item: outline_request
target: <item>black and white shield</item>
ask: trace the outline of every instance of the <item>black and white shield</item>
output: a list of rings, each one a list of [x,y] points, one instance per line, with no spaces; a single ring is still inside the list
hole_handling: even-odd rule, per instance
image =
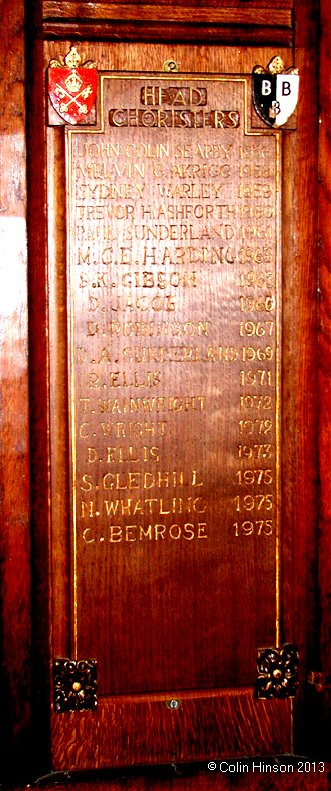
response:
[[[298,99],[299,82],[299,78],[298,74],[273,74],[265,72],[263,73],[253,73],[253,102],[255,110],[261,119],[270,126],[278,128],[284,125],[293,113],[296,107]]]

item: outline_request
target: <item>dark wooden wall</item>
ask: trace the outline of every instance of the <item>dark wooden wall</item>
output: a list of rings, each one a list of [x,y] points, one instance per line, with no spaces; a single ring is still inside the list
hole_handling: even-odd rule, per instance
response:
[[[230,0],[226,3],[210,2],[208,9],[191,0],[190,9],[179,1],[160,4],[58,2],[28,3],[26,30],[24,0],[4,0],[1,8],[2,54],[0,90],[1,104],[1,154],[3,158],[0,176],[1,226],[1,411],[0,423],[1,445],[1,684],[2,688],[1,739],[5,757],[4,776],[11,779],[20,770],[23,777],[47,767],[47,731],[44,742],[30,751],[34,733],[31,715],[31,657],[39,653],[46,674],[47,661],[40,641],[48,620],[47,595],[43,609],[39,610],[38,628],[33,630],[33,652],[31,648],[30,581],[30,554],[35,569],[48,562],[46,541],[48,520],[47,409],[36,411],[34,402],[29,404],[29,377],[31,391],[40,393],[40,403],[47,405],[45,314],[45,280],[41,277],[45,244],[43,129],[32,117],[43,119],[42,12],[45,38],[74,39],[78,37],[116,41],[223,42],[239,43],[243,46],[253,41],[286,46],[293,44],[291,0],[276,0],[268,5],[264,0]],[[331,400],[330,323],[330,138],[327,129],[330,117],[330,28],[328,2],[321,0],[321,80],[320,84],[321,118],[320,155],[320,275],[319,450],[319,496],[321,539],[319,551],[320,607],[315,634],[310,639],[309,651],[312,662],[331,675],[330,540],[331,513],[330,486],[330,404]],[[313,69],[316,55],[316,5],[298,0],[296,7],[296,36],[297,58],[300,69]],[[315,407],[302,384],[298,391],[305,402],[288,407],[288,421],[296,420],[296,406],[300,415],[307,414],[308,424],[300,426],[313,449],[316,440]],[[314,284],[310,283],[309,300],[306,293],[299,305],[301,319],[313,333],[316,324]],[[30,468],[33,482],[32,522],[45,523],[45,542],[30,545]],[[317,578],[309,575],[309,590],[300,591],[304,611],[315,598]],[[287,359],[299,380],[301,364],[307,363],[303,347],[293,369],[294,350],[289,343],[286,351]],[[42,678],[33,679],[35,716],[48,705],[37,693],[44,686]],[[27,97],[30,118],[28,144],[29,152],[28,193],[26,183],[25,101]],[[311,531],[308,548],[303,539],[296,550],[305,565],[307,552],[317,555]],[[28,336],[28,268],[27,232],[29,228],[30,289],[34,300],[30,306],[30,330]],[[306,172],[306,188],[311,205],[316,187],[308,168]],[[312,454],[309,471],[303,471],[303,478],[315,477],[315,458]],[[328,694],[321,699],[320,709],[328,722]],[[309,376],[316,377],[316,357],[308,362]],[[305,122],[309,125],[309,97],[305,97]],[[33,572],[33,598],[38,592],[39,580]],[[287,484],[289,503],[293,495],[294,481]],[[316,505],[312,501],[305,519],[312,518]],[[29,408],[32,420],[32,443],[30,447]],[[306,501],[303,493],[298,491],[302,510]],[[77,14],[84,22],[77,31]],[[41,324],[35,318],[43,314],[45,318]],[[321,627],[320,652],[317,628]],[[256,27],[257,12],[261,21],[260,28]],[[30,334],[30,359],[27,353]],[[292,562],[289,546],[288,565]],[[308,218],[302,216],[303,227]],[[28,43],[26,56],[25,35]]]
[[[324,675],[326,683],[330,683],[331,677],[331,510],[331,444],[330,436],[331,416],[331,221],[331,142],[330,137],[331,99],[330,64],[331,54],[331,36],[330,9],[327,0],[321,1],[320,27],[321,34],[320,51],[320,135],[319,158],[319,222],[320,244],[320,275],[319,354],[319,377],[318,381],[319,403],[319,474],[320,496],[319,502],[320,524],[319,564],[320,608],[321,627],[320,636],[320,668]],[[321,720],[323,724],[323,735],[326,742],[331,731],[331,690],[320,693]]]
[[[18,756],[22,756],[22,767],[28,764],[30,726],[30,532],[29,505],[29,437],[27,253],[27,215],[25,113],[24,0],[4,0],[1,6],[1,78],[0,82],[1,114],[0,224],[1,232],[0,252],[1,262],[0,276],[1,308],[0,324],[1,372],[1,415],[0,419],[1,481],[1,598],[0,602],[1,642],[1,748],[8,771],[17,766]]]
[[[147,3],[141,0],[136,4],[126,0],[115,3],[94,1],[90,2],[63,2],[63,0],[43,0],[44,33],[46,38],[53,39],[61,38],[124,41],[141,41],[195,43],[217,44],[221,41],[230,43],[290,45],[293,39],[292,15],[293,7],[293,0],[276,0],[272,3],[261,0],[211,0],[207,3],[196,0],[171,0],[167,3],[157,0]]]

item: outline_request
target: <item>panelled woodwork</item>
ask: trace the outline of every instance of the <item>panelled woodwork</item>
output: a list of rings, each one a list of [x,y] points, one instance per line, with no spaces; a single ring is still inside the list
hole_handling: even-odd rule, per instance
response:
[[[166,707],[166,697],[151,695],[139,696],[114,696],[99,700],[98,712],[71,713],[52,716],[53,764],[57,769],[64,770],[70,767],[79,770],[93,767],[97,769],[136,765],[160,765],[193,761],[205,761],[212,755],[230,756],[279,754],[283,750],[290,753],[292,749],[289,728],[292,707],[290,701],[254,701],[251,689],[242,689],[229,694],[228,690],[195,694],[181,692],[181,707],[177,712]]]
[[[316,400],[317,358],[313,351],[317,326],[317,308],[316,297],[317,281],[316,258],[317,254],[316,217],[317,190],[315,165],[318,142],[318,110],[316,105],[311,115],[310,93],[303,88],[300,101],[298,134],[302,142],[301,153],[294,153],[295,139],[289,134],[284,151],[284,172],[292,172],[293,178],[285,180],[285,194],[283,235],[289,269],[283,272],[283,369],[284,373],[283,386],[283,577],[286,593],[292,606],[284,606],[284,631],[293,630],[309,667],[315,664],[318,645],[316,638],[317,618],[317,580],[316,576],[317,548],[316,528],[317,516],[316,464],[317,456],[317,405]],[[316,53],[314,41],[317,34],[317,9],[304,4],[298,17],[299,24],[296,33],[296,63],[302,76],[302,85],[309,79],[313,95],[317,90]],[[309,721],[303,716],[300,698],[297,705],[297,738],[308,746],[311,739]],[[299,621],[293,612],[293,591],[298,594],[298,611],[310,612],[312,626],[299,636]],[[295,325],[292,332],[286,331],[293,321],[293,302],[296,293]],[[307,531],[304,538],[301,530],[303,514]],[[306,283],[305,289],[298,292],[298,282]],[[294,216],[298,224],[295,231],[292,223]],[[311,159],[304,154],[308,150],[313,154]],[[300,344],[301,332],[306,341]],[[294,740],[295,750],[301,741]],[[309,114],[311,125],[305,123]],[[293,170],[293,162],[299,163]],[[302,678],[306,690],[307,682]],[[305,206],[301,211],[299,205]]]
[[[302,321],[302,325],[298,326],[294,337],[286,331],[293,308],[293,279],[301,280],[303,261],[302,255],[297,253],[297,233],[296,229],[301,201],[310,203],[313,213],[315,197],[310,182],[314,160],[307,162],[307,177],[305,177],[304,152],[315,138],[316,114],[310,126],[298,126],[298,133],[284,132],[283,156],[285,169],[291,167],[289,163],[295,159],[300,160],[300,174],[297,181],[284,182],[284,244],[283,255],[285,298],[285,349],[286,363],[283,370],[284,410],[283,439],[286,449],[283,461],[283,477],[286,508],[284,516],[284,564],[293,563],[293,551],[290,544],[297,512],[294,500],[298,495],[291,486],[296,486],[296,465],[303,455],[300,449],[301,433],[287,432],[287,410],[297,410],[297,401],[287,396],[287,389],[291,387],[295,369],[300,370],[309,363],[301,360],[296,340],[304,334],[309,349],[308,337],[313,337],[308,329],[307,316],[313,318],[310,309],[308,314],[304,308],[298,315],[298,322]],[[250,73],[256,63],[266,64],[274,53],[274,49],[265,47],[239,49],[235,47],[207,48],[197,44],[186,47],[175,43],[171,46],[150,44],[147,49],[143,43],[129,44],[83,42],[84,56],[95,61],[99,69],[140,71],[142,61],[145,71],[159,71],[163,61],[170,57],[179,63],[181,72],[200,71],[206,73]],[[56,222],[50,224],[49,264],[51,282],[59,282],[58,272],[65,249],[65,232],[63,210],[64,197],[63,193],[64,171],[59,167],[57,176],[55,164],[60,163],[63,152],[63,135],[59,129],[49,129],[48,134],[50,203]],[[70,624],[68,620],[56,614],[66,612],[68,592],[67,578],[69,565],[68,547],[66,537],[68,515],[64,497],[56,505],[54,528],[61,551],[54,554],[53,567],[56,594],[59,598],[55,610],[56,628],[53,633],[53,655],[64,656],[70,642]],[[74,714],[62,715],[62,723],[57,714],[52,717],[52,730],[54,739],[53,760],[56,766],[84,766],[80,761],[88,761],[86,750],[86,738],[82,738],[82,758],[74,758],[75,748],[70,741],[70,733],[73,727],[76,734],[80,723],[89,722],[89,715]],[[300,624],[292,618],[293,596],[306,597],[307,576],[301,588],[297,586],[295,594],[293,588],[293,568],[287,565],[284,580],[283,596],[284,618],[282,622],[282,639],[298,642],[301,651],[305,639],[301,632]],[[62,283],[58,296],[57,309],[52,311],[51,354],[51,381],[59,382],[58,374],[61,370],[64,377],[66,365],[64,356],[60,353],[60,368],[57,370],[56,347],[65,348],[66,341],[63,329],[61,341],[61,317],[65,308],[65,291]],[[126,705],[126,721],[141,719],[144,709],[150,711],[152,720],[157,728],[158,710],[167,716],[164,696],[156,699],[148,695],[140,701],[134,697],[119,699],[118,706]],[[210,702],[205,701],[198,716],[196,707],[200,705],[197,699],[192,710],[193,720],[190,714],[190,693],[185,693],[185,704],[183,708],[184,721],[179,711],[178,724],[185,723],[186,730],[180,730],[181,740],[185,739],[185,732],[191,733],[190,744],[193,740],[194,722],[198,718],[201,724],[210,720],[211,715]],[[168,761],[171,753],[165,743],[157,757],[147,737],[147,722],[143,728],[146,738],[140,745],[139,756],[133,753],[129,759],[135,762]],[[314,545],[314,516],[310,512],[304,532],[301,525],[300,536],[296,536],[296,550],[299,554],[307,543]],[[105,699],[100,704],[99,714],[92,714],[97,729],[98,739],[102,739],[100,723],[116,719],[111,702]],[[50,60],[69,50],[70,40],[45,43],[45,68]],[[286,749],[290,749],[291,738],[289,730],[286,737],[285,732],[289,725],[287,704],[278,701],[276,705],[277,719],[281,716],[287,724],[284,733]],[[109,761],[123,761],[119,754],[109,755],[100,741],[99,766],[106,766]],[[67,462],[65,443],[58,443],[56,453],[60,453],[54,468],[64,471]],[[316,275],[313,271],[315,257],[312,246],[310,255],[304,257],[304,266],[313,269],[310,278],[312,290],[316,287]],[[51,412],[56,424],[56,406],[64,397],[57,388],[51,388]],[[206,755],[201,745],[195,748],[187,746],[186,759],[193,760]],[[295,62],[291,49],[277,48],[287,66]],[[314,465],[315,412],[309,408],[312,420],[311,455],[311,465]],[[313,476],[305,470],[306,487],[302,490],[307,493],[307,487],[314,493]],[[232,691],[230,699],[235,706],[240,705],[240,693]],[[251,749],[243,734],[238,752]],[[259,704],[252,703],[254,709],[264,720],[264,708]],[[313,67],[312,72],[306,71],[302,77],[309,83],[313,76]],[[303,397],[300,390],[302,382],[298,380],[296,385],[297,399]],[[221,709],[218,718],[223,732],[225,725]],[[268,728],[265,723],[265,733],[275,736],[274,727]],[[79,33],[85,31],[84,23],[77,20]],[[306,303],[308,293],[300,291],[300,298]],[[291,209],[291,203],[294,199],[298,208],[294,213]],[[312,596],[309,606],[312,616],[314,604]],[[309,500],[314,510],[315,493]],[[268,750],[266,743],[256,749]],[[64,439],[66,429],[63,425],[61,429]],[[297,49],[296,58],[300,58],[301,50]],[[306,572],[313,577],[310,565]],[[232,749],[220,744],[219,749]],[[305,672],[303,663],[301,672],[303,678]],[[295,261],[299,270],[293,271]],[[307,601],[302,602],[306,610]],[[185,722],[185,710],[188,718]]]
[[[321,8],[320,79],[319,91],[320,103],[319,186],[319,353],[319,375],[318,380],[319,402],[319,512],[320,521],[319,562],[320,617],[321,621],[320,648],[318,668],[323,674],[325,689],[315,694],[315,702],[317,697],[321,725],[318,737],[323,744],[327,745],[331,724],[331,696],[329,687],[331,672],[331,569],[330,561],[331,509],[330,493],[331,489],[331,467],[330,463],[331,451],[330,426],[331,420],[331,240],[330,224],[331,200],[331,175],[330,170],[331,152],[330,129],[331,105],[330,78],[330,64],[331,30],[328,4],[322,0]]]
[[[292,16],[292,0],[277,0],[272,5],[260,0],[254,3],[243,0],[229,2],[202,4],[197,1],[188,3],[183,0],[179,3],[172,2],[162,4],[157,2],[133,4],[126,2],[115,3],[103,2],[58,2],[51,0],[45,0],[43,4],[44,31],[47,38],[59,37],[88,38],[104,40],[141,41],[196,41],[214,43],[222,42],[258,43],[262,42],[278,45],[290,45],[293,41]]]
[[[202,693],[201,703],[198,695],[188,692],[172,692],[170,687],[168,698],[180,696],[182,703],[178,713],[167,709],[165,695],[121,696],[100,699],[97,713],[52,714],[53,765],[58,768],[91,766],[92,756],[87,750],[86,739],[93,721],[96,730],[92,740],[95,761],[95,745],[99,743],[97,765],[102,768],[110,764],[164,762],[171,760],[202,760],[208,756],[217,728],[219,743],[216,749],[239,754],[257,750],[264,753],[291,748],[291,703],[278,700],[272,708],[265,707],[263,702],[252,700],[252,688],[243,695],[241,691]],[[50,414],[55,433],[60,423],[59,416],[65,408],[66,391],[58,385],[65,382],[67,373],[65,350],[67,339],[63,317],[66,307],[64,272],[66,241],[64,210],[64,131],[57,127],[48,130],[49,239],[48,244],[50,290],[53,294],[50,316],[50,373],[52,385],[50,391]],[[51,443],[54,493],[53,526],[53,583],[54,600],[53,611],[53,656],[67,656],[71,645],[71,623],[68,616],[68,572],[70,566],[67,498],[58,494],[69,477],[66,434],[67,428],[64,421],[60,429],[63,440]],[[266,63],[272,57],[273,51],[265,48],[243,52],[231,49],[212,49],[206,62],[206,50],[199,46],[187,48],[173,45],[170,56],[180,62],[182,71],[200,70],[204,72],[250,73],[256,62]],[[142,60],[146,70],[158,71],[170,52],[165,46],[150,45],[147,52],[144,45],[88,44],[84,43],[84,51],[103,70],[139,71]],[[45,43],[45,66],[61,52],[69,51],[70,41]],[[231,747],[231,728],[228,734],[228,741],[224,741],[227,725],[234,718],[246,725]],[[198,721],[200,732],[210,733],[211,742],[197,739],[196,726]],[[141,735],[136,743],[130,731],[139,720]],[[107,722],[111,724],[113,738],[105,743],[102,734],[108,730]],[[160,645],[158,684],[162,683],[162,642]],[[155,733],[163,729],[166,736],[159,745],[155,740]],[[73,743],[70,733],[80,734],[81,749],[77,749],[77,737]],[[260,727],[256,724],[263,718],[263,739],[260,744]],[[276,721],[285,723],[280,732],[276,727]],[[283,50],[284,60],[289,60],[291,53]],[[132,743],[133,752],[127,753],[126,744]],[[118,735],[115,739],[115,722],[119,724]],[[88,631],[85,638],[88,646],[90,637]],[[125,676],[122,682],[131,683]]]
[[[2,753],[6,758],[2,770],[4,777],[8,777],[6,769],[15,762],[17,755],[21,754],[23,763],[28,767],[29,761],[31,714],[31,692],[30,575],[29,438],[28,362],[27,340],[28,324],[27,275],[27,224],[25,110],[24,82],[25,78],[24,41],[24,3],[4,0],[0,10],[0,22],[2,31],[0,96],[1,100],[0,147],[0,369],[1,406],[0,411],[0,494],[1,512],[0,551],[1,597],[0,601],[1,689],[1,709],[0,726]]]
[[[34,1],[28,15],[27,40],[28,202],[25,197],[23,77],[24,73],[23,8],[18,0],[3,5],[2,25],[12,60],[6,60],[2,125],[9,179],[1,178],[4,244],[16,266],[8,302],[7,257],[4,266],[6,328],[1,349],[6,376],[2,378],[5,408],[1,422],[5,489],[2,552],[3,579],[3,659],[6,718],[4,733],[9,763],[33,737],[36,773],[50,769],[80,769],[207,760],[215,755],[236,756],[299,751],[309,753],[316,724],[316,708],[308,709],[307,680],[310,669],[329,671],[330,614],[329,609],[329,447],[326,429],[329,425],[329,309],[328,140],[324,124],[328,114],[327,93],[329,22],[323,1],[320,98],[322,109],[320,162],[321,288],[319,386],[317,395],[317,112],[317,44],[318,4],[313,0],[274,0],[230,0],[202,5],[198,0],[119,2]],[[48,127],[44,76],[50,60],[66,54],[73,42],[102,71],[158,72],[169,57],[177,62],[181,73],[224,74],[250,74],[257,63],[265,66],[275,54],[281,54],[286,67],[299,67],[301,86],[295,129],[282,130],[282,235],[283,251],[281,479],[282,497],[280,642],[297,643],[300,655],[300,684],[296,703],[286,700],[255,700],[252,689],[235,677],[230,688],[151,690],[135,693],[100,695],[97,711],[54,713],[52,701],[51,658],[72,655],[71,550],[68,537],[71,529],[68,399],[67,281],[66,276],[67,234],[64,127]],[[18,218],[28,225],[29,273],[29,369],[26,355],[27,337],[26,314],[27,296],[25,235],[13,233],[11,223]],[[30,550],[28,528],[29,435],[31,444],[32,498],[32,650],[30,646]],[[137,622],[136,651],[143,647],[144,614]],[[261,578],[254,581],[257,602],[269,595]],[[30,428],[27,417],[27,376],[30,380]],[[317,509],[321,515],[321,539],[318,556]],[[243,629],[251,614],[245,605],[241,614]],[[170,698],[181,698],[178,710],[169,709]],[[32,722],[30,716],[30,665],[32,669]],[[160,645],[157,661],[162,669],[162,656],[167,647]],[[321,486],[317,489],[318,448]],[[328,706],[325,695],[317,716]]]
[[[319,427],[321,494],[320,503],[321,525],[323,536],[320,549],[320,559],[322,570],[321,586],[325,597],[330,597],[329,584],[331,577],[328,567],[330,556],[327,550],[331,519],[330,502],[328,497],[331,487],[329,456],[330,448],[327,427],[330,421],[330,411],[331,399],[330,388],[331,366],[330,348],[331,328],[331,276],[330,272],[331,250],[331,241],[329,217],[330,209],[330,167],[331,149],[328,125],[331,113],[330,100],[330,22],[326,5],[322,3],[321,37],[320,128],[319,171],[319,213],[320,243],[319,247],[320,259],[320,303],[319,326],[320,333],[319,386],[319,397],[321,402]],[[328,607],[325,602],[326,610],[321,647],[324,657],[326,671],[329,675],[331,668],[331,644],[329,627]]]
[[[38,32],[41,28],[41,7],[39,2],[32,2],[27,9],[25,21],[26,47],[25,57],[27,77],[25,85],[27,120],[27,174],[28,192],[27,209],[28,231],[28,294],[29,316],[28,336],[29,350],[29,395],[30,427],[31,516],[30,521],[31,543],[31,604],[32,640],[30,662],[32,685],[32,721],[31,725],[32,743],[30,754],[30,778],[45,772],[50,764],[50,743],[48,722],[50,645],[45,637],[50,628],[50,587],[51,583],[50,566],[50,484],[51,480],[49,438],[49,402],[48,349],[49,337],[48,314],[48,273],[45,265],[47,237],[46,218],[46,161],[44,116],[45,110],[43,63],[43,42]]]

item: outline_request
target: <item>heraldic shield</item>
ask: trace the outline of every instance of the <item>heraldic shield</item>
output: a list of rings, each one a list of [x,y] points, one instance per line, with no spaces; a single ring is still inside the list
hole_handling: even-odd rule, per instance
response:
[[[253,102],[255,110],[261,119],[270,126],[278,128],[284,125],[293,113],[296,107],[298,101],[299,79],[298,70],[293,67],[287,70],[284,69],[284,65],[282,60],[279,56],[275,56],[270,62],[266,70],[261,66],[254,67],[253,72]]]
[[[76,48],[72,46],[63,60],[63,64],[56,60],[50,61],[48,72],[48,93],[51,104],[61,118],[67,123],[73,125],[90,122],[89,116],[95,105],[97,91],[98,73],[96,65],[93,61],[88,61],[82,64]]]

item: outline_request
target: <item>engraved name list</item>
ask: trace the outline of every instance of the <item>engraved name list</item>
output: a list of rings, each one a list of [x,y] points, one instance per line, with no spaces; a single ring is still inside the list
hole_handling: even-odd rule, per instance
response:
[[[101,76],[101,127],[68,129],[69,241],[68,273],[70,294],[70,383],[74,542],[79,580],[80,559],[92,555],[101,574],[118,554],[163,557],[165,552],[194,566],[202,552],[217,590],[235,582],[238,600],[248,592],[251,569],[270,578],[270,597],[265,604],[271,624],[275,620],[279,509],[279,142],[277,133],[269,130],[248,131],[248,78],[232,77]]]

